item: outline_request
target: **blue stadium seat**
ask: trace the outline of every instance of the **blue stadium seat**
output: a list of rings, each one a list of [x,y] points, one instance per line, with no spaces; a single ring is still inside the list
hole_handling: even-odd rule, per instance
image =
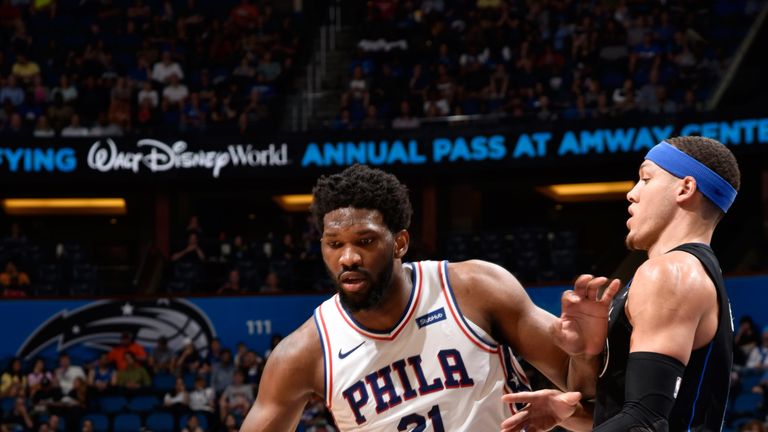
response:
[[[752,393],[751,391],[745,391],[738,395],[733,402],[732,410],[733,414],[738,416],[743,415],[755,414],[762,404],[763,398],[761,394]]]
[[[81,421],[81,428],[82,424],[85,420],[91,420],[95,432],[109,432],[109,420],[107,416],[103,414],[94,413],[85,415]]]
[[[0,409],[1,409],[3,413],[8,413],[13,410],[13,408],[15,404],[15,398],[13,397],[5,397],[1,399],[0,400]]]
[[[142,426],[141,417],[136,414],[120,414],[115,417],[113,423],[112,432],[139,432]]]
[[[139,413],[148,413],[154,410],[158,406],[160,405],[160,401],[157,397],[152,395],[146,396],[138,396],[131,398],[128,402],[127,407],[129,411]]]
[[[104,396],[99,399],[99,404],[101,411],[107,414],[114,414],[122,412],[125,408],[127,404],[126,398],[122,396]]]
[[[157,373],[153,378],[152,383],[152,387],[155,392],[163,394],[172,391],[175,386],[176,377],[172,375],[167,373]]]
[[[147,417],[146,424],[146,428],[153,432],[173,432],[174,428],[174,420],[173,416],[169,413],[163,412],[156,412],[151,414]]]

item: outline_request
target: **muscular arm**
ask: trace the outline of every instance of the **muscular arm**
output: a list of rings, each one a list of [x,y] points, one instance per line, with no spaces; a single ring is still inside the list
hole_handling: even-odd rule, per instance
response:
[[[244,432],[280,432],[295,430],[305,405],[313,393],[323,394],[323,352],[313,320],[308,320],[301,327],[278,344],[269,357],[262,375],[257,398],[245,419],[240,430]]]
[[[706,345],[714,336],[717,328],[718,312],[716,291],[706,272],[696,258],[685,252],[674,252],[644,263],[637,271],[627,300],[626,311],[633,328],[630,344],[630,352],[654,352],[672,357],[687,365],[692,350]]]
[[[454,292],[464,315],[491,335],[498,341],[509,345],[562,390],[566,387],[568,368],[568,356],[555,345],[549,333],[549,328],[555,320],[554,316],[533,304],[529,297],[515,277],[499,266],[484,261],[468,261],[449,265],[448,270]]]
[[[684,252],[674,252],[650,260],[641,266],[636,273],[626,304],[626,312],[633,327],[630,343],[630,353],[626,371],[625,402],[620,413],[600,425],[595,431],[622,431],[636,428],[644,430],[667,429],[668,417],[674,404],[677,382],[683,375],[692,351],[709,343],[717,329],[718,311],[715,287],[698,260]]]

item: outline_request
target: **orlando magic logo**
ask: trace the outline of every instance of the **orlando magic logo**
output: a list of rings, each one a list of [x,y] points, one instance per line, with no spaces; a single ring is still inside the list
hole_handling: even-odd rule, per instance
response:
[[[212,338],[216,336],[214,328],[206,315],[195,305],[184,299],[143,299],[141,300],[108,300],[96,301],[71,311],[63,310],[51,317],[31,334],[18,350],[16,355],[24,359],[29,359],[51,348],[61,351],[76,347],[88,348],[98,351],[107,351],[120,343],[120,334],[126,331],[136,335],[136,340],[139,344],[153,348],[160,337],[167,338],[169,348],[175,351],[181,349],[186,339],[190,339],[199,352],[205,353]]]

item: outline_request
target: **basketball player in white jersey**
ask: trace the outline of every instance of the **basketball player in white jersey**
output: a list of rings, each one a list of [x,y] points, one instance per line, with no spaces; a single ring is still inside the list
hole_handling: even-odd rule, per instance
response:
[[[505,393],[531,389],[513,355],[519,354],[560,387],[580,388],[588,394],[594,391],[594,382],[583,381],[592,388],[581,387],[579,376],[594,376],[595,370],[581,370],[577,362],[568,363],[568,357],[552,341],[547,331],[556,318],[533,304],[517,280],[501,267],[483,261],[402,263],[409,246],[408,228],[412,212],[407,189],[395,177],[379,170],[357,165],[335,175],[320,178],[314,190],[313,211],[322,233],[322,255],[339,292],[316,309],[314,316],[279,344],[267,361],[255,403],[240,429],[245,432],[293,432],[312,393],[323,396],[341,431],[498,431],[503,420],[515,412],[515,407],[501,401]],[[587,431],[591,425],[589,416],[576,415],[564,426]],[[567,393],[568,403],[576,407],[580,393]],[[605,284],[605,278],[581,278],[586,283]],[[598,305],[607,315],[607,303]]]

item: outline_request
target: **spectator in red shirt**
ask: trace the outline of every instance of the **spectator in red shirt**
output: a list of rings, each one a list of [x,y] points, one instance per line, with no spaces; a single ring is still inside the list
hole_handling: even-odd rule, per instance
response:
[[[147,355],[145,349],[133,340],[133,335],[129,332],[123,332],[121,338],[121,343],[113,348],[109,353],[108,356],[109,361],[115,364],[116,369],[120,371],[126,368],[125,352],[131,352],[137,361],[142,362],[146,361]]]

